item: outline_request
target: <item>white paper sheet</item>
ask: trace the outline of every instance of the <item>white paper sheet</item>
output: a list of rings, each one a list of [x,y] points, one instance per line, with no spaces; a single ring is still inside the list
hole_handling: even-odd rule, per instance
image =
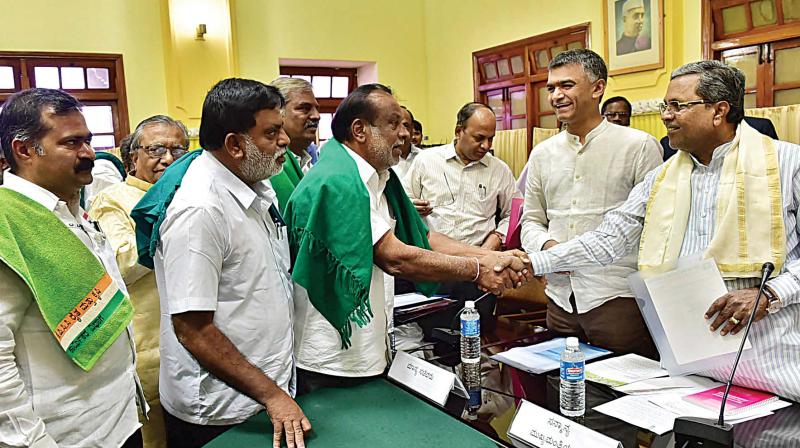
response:
[[[714,259],[706,259],[645,280],[655,307],[664,327],[676,360],[681,365],[737,351],[744,333],[734,336],[721,336],[719,332],[711,332],[709,328],[711,321],[704,319],[704,313],[715,300],[728,292]]]
[[[676,416],[675,414],[648,401],[646,397],[629,395],[603,404],[593,408],[595,410],[604,414],[618,419],[660,435],[672,430]]]
[[[705,377],[691,375],[689,376],[668,377],[653,378],[613,388],[616,390],[628,394],[637,395],[663,393],[666,391],[673,391],[680,390],[680,393],[686,395],[710,389],[724,384]]]
[[[648,275],[638,272],[629,276],[629,282],[661,356],[662,365],[673,376],[695,373],[732,362],[744,334],[722,336],[719,331],[710,332],[711,320],[704,319],[704,313],[713,302],[728,292],[714,259],[679,261],[677,269],[664,273]],[[750,357],[748,341],[742,360]]]
[[[658,377],[667,376],[668,372],[660,367],[659,362],[634,354],[628,354],[622,356],[601,360],[586,365],[586,380],[614,387],[648,379]]]

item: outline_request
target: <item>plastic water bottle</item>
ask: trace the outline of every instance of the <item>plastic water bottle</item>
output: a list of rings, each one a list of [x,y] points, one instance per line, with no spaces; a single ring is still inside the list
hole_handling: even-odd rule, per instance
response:
[[[580,348],[578,338],[574,337],[567,337],[565,348],[561,355],[560,370],[560,411],[564,416],[571,417],[579,417],[584,415],[585,411],[585,386],[584,377],[585,357]]]
[[[464,310],[460,313],[460,343],[462,370],[462,378],[469,395],[467,406],[468,415],[472,416],[476,416],[477,412],[481,405],[481,383],[480,360],[480,316],[473,301],[466,301]]]

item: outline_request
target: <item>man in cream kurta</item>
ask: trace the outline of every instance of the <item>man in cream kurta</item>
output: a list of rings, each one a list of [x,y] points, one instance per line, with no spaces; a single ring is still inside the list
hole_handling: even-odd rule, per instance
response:
[[[150,408],[148,418],[143,427],[143,437],[148,448],[166,447],[163,416],[159,398],[158,380],[159,374],[159,337],[160,307],[155,275],[153,271],[139,264],[134,222],[130,215],[133,208],[172,162],[185,153],[189,143],[185,125],[165,116],[155,116],[142,121],[134,131],[130,150],[134,170],[123,182],[112,185],[95,196],[89,211],[90,217],[97,222],[106,234],[115,253],[117,262],[135,308],[133,323],[137,354],[137,368]]]
[[[566,130],[544,141],[532,150],[528,166],[524,212],[522,218],[522,246],[530,253],[546,249],[559,242],[564,242],[599,225],[605,213],[623,203],[634,186],[643,180],[645,175],[661,162],[658,142],[651,136],[638,130],[609,123],[600,115],[599,104],[605,85],[605,65],[600,57],[588,50],[575,50],[563,53],[551,62],[548,83],[551,104],[556,110],[559,120],[567,124]],[[636,257],[634,253],[610,266],[549,275],[546,293],[549,298],[547,322],[550,329],[561,334],[572,335],[617,352],[635,352],[651,357],[656,355],[655,348],[628,285],[627,276],[636,271]]]

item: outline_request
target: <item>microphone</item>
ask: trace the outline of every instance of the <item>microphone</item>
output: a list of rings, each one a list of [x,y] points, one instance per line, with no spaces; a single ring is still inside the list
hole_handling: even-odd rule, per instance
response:
[[[700,447],[707,448],[733,448],[734,442],[733,425],[724,423],[724,410],[734,377],[737,368],[759,304],[766,283],[775,268],[773,263],[767,262],[762,265],[762,274],[757,297],[753,308],[747,322],[740,346],[737,352],[721,403],[719,417],[716,421],[709,419],[690,417],[684,417],[676,418],[673,429],[675,436],[675,447],[680,448]]]

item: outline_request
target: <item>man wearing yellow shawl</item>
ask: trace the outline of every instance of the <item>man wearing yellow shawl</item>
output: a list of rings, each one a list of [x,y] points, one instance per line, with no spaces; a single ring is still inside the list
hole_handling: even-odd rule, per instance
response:
[[[715,259],[722,274],[729,292],[715,301],[709,309],[701,310],[712,331],[720,331],[722,335],[736,334],[743,329],[755,304],[762,263],[769,261],[776,266],[776,276],[767,282],[766,297],[759,305],[750,336],[755,355],[740,365],[734,384],[772,392],[793,400],[800,399],[800,252],[797,206],[800,202],[800,146],[764,137],[743,122],[744,74],[717,61],[702,61],[684,65],[673,72],[661,109],[671,145],[679,151],[677,155],[648,174],[643,182],[635,187],[624,204],[605,215],[603,223],[596,229],[547,251],[530,255],[536,275],[610,264],[639,247],[638,265],[642,271],[673,265],[678,258],[698,254]],[[730,372],[729,362],[703,373],[719,380],[726,380]]]

